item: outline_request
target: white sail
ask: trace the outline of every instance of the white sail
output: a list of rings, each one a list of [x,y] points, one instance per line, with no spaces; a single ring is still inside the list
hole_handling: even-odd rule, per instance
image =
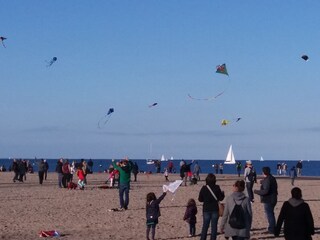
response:
[[[167,160],[164,155],[162,155],[160,160],[163,161],[167,161]]]
[[[263,157],[261,155],[260,160],[260,161],[264,161]]]
[[[232,145],[230,145],[228,153],[225,161],[224,164],[234,164],[236,163],[234,155],[232,148]]]

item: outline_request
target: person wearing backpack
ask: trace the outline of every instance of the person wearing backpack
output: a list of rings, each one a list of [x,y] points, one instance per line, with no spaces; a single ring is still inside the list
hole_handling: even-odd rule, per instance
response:
[[[241,240],[250,239],[250,232],[252,221],[252,210],[250,200],[243,192],[245,188],[245,182],[242,180],[237,180],[233,186],[233,193],[226,198],[225,208],[223,216],[222,215],[220,230],[222,234],[223,232],[226,238],[230,237],[234,240]]]
[[[244,175],[246,187],[249,199],[250,199],[251,203],[255,202],[254,201],[253,186],[257,181],[256,173],[252,165],[252,164],[251,160],[247,160],[249,161],[246,161],[246,166],[244,171]]]

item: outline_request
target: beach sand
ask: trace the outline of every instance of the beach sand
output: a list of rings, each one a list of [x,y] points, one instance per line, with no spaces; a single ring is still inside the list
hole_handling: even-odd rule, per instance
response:
[[[25,183],[12,183],[13,173],[9,172],[0,173],[0,190],[1,194],[0,215],[0,239],[38,239],[40,230],[55,230],[61,234],[60,239],[73,239],[77,240],[88,239],[146,239],[145,234],[146,230],[145,221],[145,200],[147,192],[154,192],[158,198],[162,193],[162,185],[166,183],[163,174],[138,174],[138,181],[131,184],[129,209],[123,212],[109,211],[109,209],[119,207],[118,189],[100,189],[107,177],[105,173],[96,173],[88,175],[88,184],[84,191],[58,188],[56,173],[49,173],[48,178],[43,185],[38,184],[38,174],[28,174]],[[159,219],[156,232],[156,239],[199,239],[202,223],[202,205],[197,201],[199,190],[206,182],[201,181],[196,185],[179,187],[175,195],[168,193],[160,206],[162,215]],[[320,218],[320,195],[320,178],[298,178],[294,184],[303,190],[303,197],[309,204],[313,214],[316,230],[313,239],[320,239]],[[257,195],[255,201],[252,206],[253,210],[253,221],[251,237],[259,239],[281,239],[265,233],[267,224],[262,205]],[[196,199],[198,208],[197,236],[193,238],[188,238],[188,225],[182,220],[187,202],[190,197]],[[277,217],[283,202],[290,197],[291,184],[289,178],[278,178],[279,191],[278,202],[275,211]],[[232,184],[239,178],[234,175],[217,175],[217,183],[225,193],[227,197],[232,191]],[[168,176],[170,181],[180,179],[178,174],[173,174]],[[223,235],[219,235],[217,239],[225,239]],[[255,184],[254,189],[259,188],[259,184]],[[201,175],[203,181],[206,175]]]

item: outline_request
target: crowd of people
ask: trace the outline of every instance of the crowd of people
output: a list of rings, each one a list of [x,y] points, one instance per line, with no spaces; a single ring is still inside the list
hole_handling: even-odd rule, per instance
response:
[[[265,232],[275,236],[279,236],[284,223],[284,237],[288,240],[309,240],[314,233],[314,226],[312,213],[309,206],[302,198],[302,189],[293,186],[291,193],[291,198],[284,202],[281,208],[280,213],[277,220],[274,211],[278,197],[278,184],[276,179],[271,173],[270,167],[262,167],[263,179],[258,183],[256,171],[250,160],[247,160],[243,172],[243,179],[236,180],[232,187],[232,193],[226,197],[224,192],[217,183],[216,177],[213,173],[209,173],[205,180],[205,185],[201,187],[197,200],[202,204],[202,214],[203,222],[200,234],[200,239],[203,240],[207,239],[209,227],[211,231],[210,240],[216,239],[219,230],[227,239],[238,240],[243,240],[250,239],[250,233],[252,222],[252,205],[255,201],[255,195],[259,196],[264,209],[265,214],[268,225]],[[137,177],[139,170],[138,164],[126,158],[117,162],[113,160],[108,170],[109,174],[110,187],[117,187],[119,192],[119,208],[113,210],[124,211],[129,207],[130,194],[131,172],[133,175],[133,181],[137,181]],[[77,177],[77,185],[82,191],[87,183],[87,174],[91,173],[93,163],[87,163],[84,159],[78,163],[74,161],[71,163],[66,159],[60,158],[57,163],[55,170],[58,176],[58,186],[61,188],[67,188],[69,184],[73,182],[75,173]],[[166,195],[166,188],[163,193],[158,199],[153,192],[148,193],[146,197],[146,235],[147,239],[155,239],[156,227],[159,223],[160,211],[160,204]],[[192,185],[192,179],[200,180],[200,175],[201,169],[197,161],[187,162],[181,159],[180,166],[180,176],[183,181],[182,185],[187,186],[188,181]],[[188,223],[189,227],[189,236],[192,237],[196,236],[196,227],[198,210],[195,198],[190,198],[186,205],[186,210],[182,219]],[[28,162],[23,160],[18,160],[14,159],[11,167],[14,174],[13,182],[26,180],[26,173],[28,170]],[[39,183],[43,185],[43,181],[47,179],[47,173],[49,169],[49,165],[45,159],[37,161],[38,167]],[[299,161],[297,166],[293,166],[290,170],[291,182],[294,186],[294,179],[298,174],[296,169],[300,169],[301,174],[302,165]],[[225,205],[223,214],[219,216],[219,203],[225,199]],[[168,181],[169,166],[165,171],[166,180]],[[259,189],[252,190],[255,183],[260,185]],[[236,208],[241,210],[241,212],[234,213]],[[221,217],[220,227],[218,225],[219,217]],[[233,221],[238,221],[238,225],[235,225]]]

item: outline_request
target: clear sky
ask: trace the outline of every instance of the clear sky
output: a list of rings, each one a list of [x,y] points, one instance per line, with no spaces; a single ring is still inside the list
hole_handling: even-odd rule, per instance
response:
[[[163,154],[168,157],[191,159],[225,159],[230,143],[233,147],[236,159],[259,159],[261,155],[265,160],[319,160],[320,138],[319,86],[320,76],[320,1],[236,0],[225,1],[171,0],[94,0],[90,1],[40,0],[2,0],[0,11],[0,36],[6,37],[5,48],[0,45],[0,135],[0,157],[91,158],[159,158]],[[197,97],[212,97],[227,87],[227,91],[214,101],[197,101],[189,98],[188,93]],[[115,111],[101,130],[96,126],[111,106]],[[217,64],[227,63],[229,77],[215,73]],[[243,119],[223,127],[219,124],[223,118],[232,120],[238,117]],[[46,62],[55,57],[59,59],[50,67],[46,67]],[[311,58],[307,63],[300,58],[305,53]],[[147,107],[156,101],[158,106],[151,108]]]

